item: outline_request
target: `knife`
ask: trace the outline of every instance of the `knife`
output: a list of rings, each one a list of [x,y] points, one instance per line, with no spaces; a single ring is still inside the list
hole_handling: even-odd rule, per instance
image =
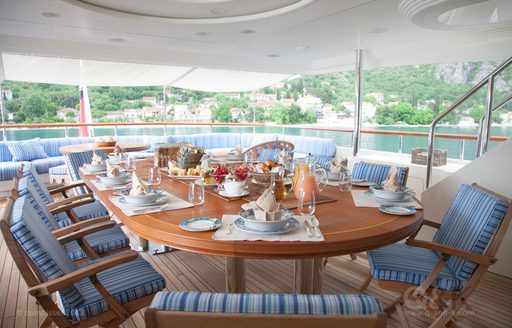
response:
[[[143,214],[156,211],[157,210],[161,211],[161,210],[165,209],[168,205],[167,203],[166,205],[160,206],[150,207],[141,209],[133,210],[133,213],[136,214]]]

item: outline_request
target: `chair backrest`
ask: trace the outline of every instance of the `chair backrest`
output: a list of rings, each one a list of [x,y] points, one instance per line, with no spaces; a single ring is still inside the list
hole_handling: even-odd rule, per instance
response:
[[[243,154],[252,154],[252,160],[262,162],[266,160],[272,160],[277,162],[279,159],[279,155],[281,151],[285,151],[287,156],[293,158],[294,146],[292,143],[285,141],[269,141],[251,147],[243,152]]]
[[[53,203],[53,198],[44,183],[40,176],[37,172],[34,165],[28,164],[23,166],[23,176],[30,180],[40,198],[44,201],[46,205]]]
[[[13,255],[20,252],[11,252],[20,271],[24,270],[23,276],[28,278],[27,284],[30,286],[44,281],[53,280],[66,274],[73,272],[76,268],[72,260],[63,247],[52,234],[41,219],[36,216],[45,214],[35,212],[34,204],[30,202],[26,196],[22,196],[15,200],[10,210],[10,214],[2,219],[2,234],[10,241],[15,241],[17,245],[17,249],[23,253],[23,257]],[[78,283],[59,290],[59,292],[67,304],[74,305],[78,304],[83,301],[82,295]],[[27,267],[37,270],[37,273],[28,274],[26,271]],[[30,264],[20,262],[24,259],[30,259]]]
[[[512,209],[510,205],[510,201],[502,198],[491,192],[475,185],[471,185],[463,184],[458,191],[439,228],[433,239],[434,242],[478,254],[485,254],[490,256],[494,256],[512,215]],[[477,267],[477,264],[459,257],[451,257],[447,262],[447,266],[451,269],[456,278],[463,280],[469,279]],[[500,237],[496,239],[499,229]]]
[[[90,151],[74,153],[69,153],[64,155],[65,163],[68,169],[70,176],[73,181],[80,180],[79,169],[83,164],[92,162],[93,152],[100,156],[104,159],[107,159],[107,155],[101,150],[97,150],[95,151]]]
[[[380,164],[364,162],[355,163],[352,169],[352,179],[365,179],[370,182],[380,184],[385,181],[392,167],[391,165]],[[407,167],[397,167],[398,181],[399,185],[403,187],[406,186],[408,176],[409,168]]]
[[[255,328],[263,326],[267,328],[288,327],[320,327],[324,328],[345,327],[361,328],[368,327],[386,327],[386,319],[379,301],[371,296],[363,295],[297,295],[275,294],[234,294],[191,292],[159,292],[154,297],[152,303],[145,313],[146,326],[151,327],[204,327],[207,320],[209,326],[216,327],[234,328],[243,327]]]

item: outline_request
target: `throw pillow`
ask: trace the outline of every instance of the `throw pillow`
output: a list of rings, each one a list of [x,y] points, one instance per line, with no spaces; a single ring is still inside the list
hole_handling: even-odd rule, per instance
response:
[[[8,145],[9,150],[13,158],[13,162],[24,161],[30,161],[36,159],[47,158],[49,157],[45,151],[41,143],[39,138],[35,138],[35,139],[23,141],[14,142],[10,142]]]

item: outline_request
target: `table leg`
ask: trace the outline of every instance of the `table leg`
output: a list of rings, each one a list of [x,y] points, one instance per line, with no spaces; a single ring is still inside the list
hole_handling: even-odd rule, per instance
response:
[[[245,260],[242,258],[235,258],[228,257],[226,260],[226,293],[245,293],[246,288],[245,279]]]
[[[321,294],[323,281],[324,258],[316,258],[314,259],[303,259],[295,260],[294,281],[294,287],[293,291],[297,294]]]
[[[148,240],[143,238],[139,236],[137,237],[138,241],[138,244],[137,251],[147,251],[148,249]]]

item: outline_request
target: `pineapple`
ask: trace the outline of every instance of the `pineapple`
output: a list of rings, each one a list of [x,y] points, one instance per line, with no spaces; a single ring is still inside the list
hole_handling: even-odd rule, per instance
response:
[[[188,164],[188,160],[193,150],[190,148],[186,147],[182,147],[179,151],[177,162],[178,167],[182,169],[186,169]]]

